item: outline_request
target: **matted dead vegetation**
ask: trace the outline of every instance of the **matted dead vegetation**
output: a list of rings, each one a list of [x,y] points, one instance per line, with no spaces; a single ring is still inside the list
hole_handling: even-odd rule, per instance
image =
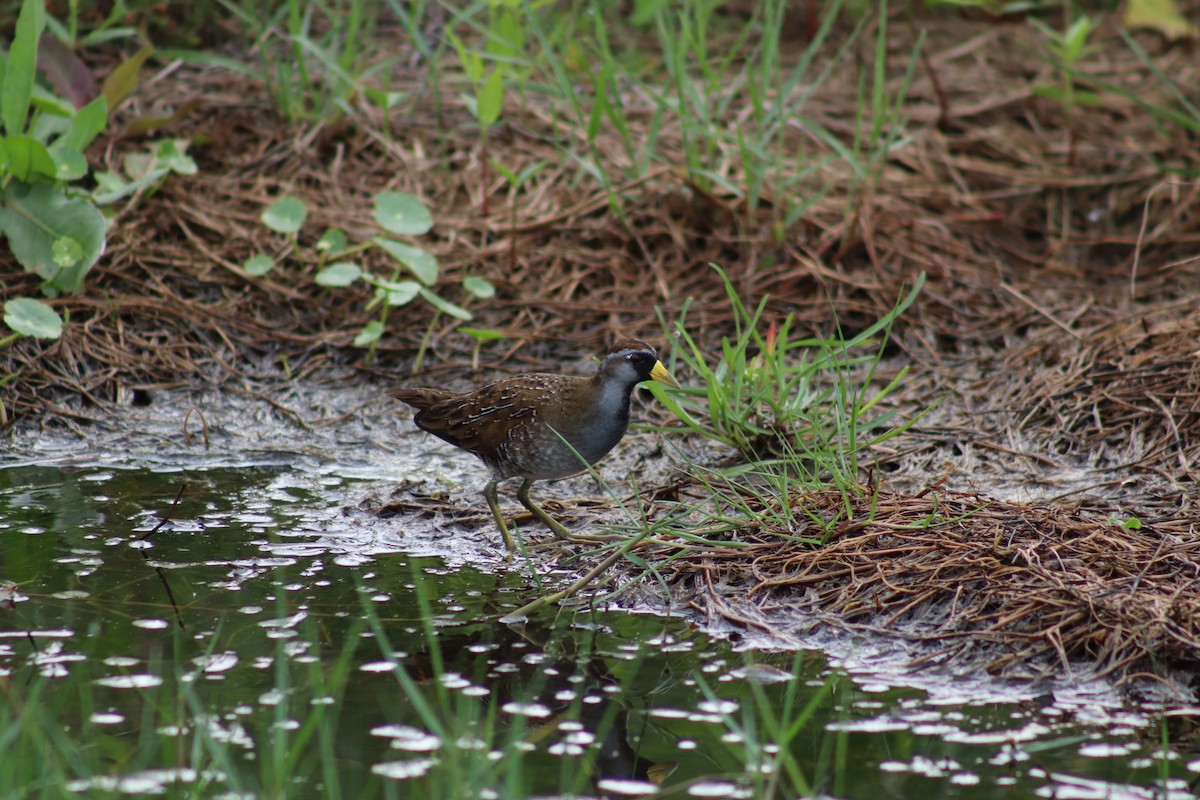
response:
[[[484,153],[469,114],[454,92],[432,97],[418,56],[398,59],[390,87],[413,98],[389,117],[364,104],[352,118],[295,132],[273,120],[262,87],[235,73],[169,63],[120,112],[125,119],[164,115],[193,99],[204,108],[164,133],[193,138],[201,174],[171,180],[118,213],[108,251],[81,296],[54,301],[73,321],[60,344],[21,341],[4,353],[11,380],[0,395],[12,419],[43,411],[77,414],[79,397],[101,403],[137,400],[157,386],[198,379],[218,382],[276,374],[320,374],[331,366],[362,367],[362,353],[348,345],[366,319],[364,291],[320,291],[308,251],[282,252],[282,264],[266,279],[250,278],[238,266],[254,251],[280,246],[257,220],[263,207],[284,192],[303,197],[314,211],[302,240],[309,244],[327,224],[368,234],[370,194],[386,187],[416,192],[432,207],[437,227],[427,242],[448,276],[481,273],[500,286],[498,298],[475,308],[479,323],[510,335],[485,354],[492,366],[515,356],[511,369],[546,366],[589,352],[618,333],[657,337],[656,305],[670,317],[689,296],[697,301],[693,324],[709,342],[730,322],[721,286],[705,265],[722,263],[747,298],[771,294],[777,314],[796,313],[803,327],[828,334],[834,316],[851,331],[883,314],[920,270],[929,274],[924,293],[898,330],[899,340],[920,367],[1013,345],[1040,331],[1087,330],[1120,313],[1186,317],[1197,275],[1195,187],[1173,176],[1197,168],[1192,134],[1157,120],[1138,101],[1172,105],[1169,93],[1124,45],[1114,22],[1096,34],[1096,56],[1080,66],[1080,82],[1116,85],[1130,95],[1105,94],[1104,107],[1079,106],[1068,119],[1060,105],[1035,96],[1031,88],[1058,80],[1037,34],[1028,25],[937,16],[893,25],[891,93],[896,91],[918,29],[927,31],[926,58],[895,117],[910,136],[863,180],[804,127],[813,123],[848,141],[867,120],[857,119],[860,71],[870,69],[871,36],[865,36],[851,68],[834,71],[782,135],[798,171],[817,168],[789,190],[812,201],[783,242],[765,235],[782,197],[769,185],[757,210],[735,197],[701,190],[683,169],[684,133],[668,118],[656,138],[656,166],[629,178],[629,154],[616,131],[601,132],[590,153],[612,179],[612,192],[583,177],[571,152],[586,152],[585,134],[535,93],[507,111]],[[387,371],[415,350],[432,310],[416,302],[393,315],[383,346]],[[1145,33],[1139,41],[1179,86],[1200,85],[1194,57]],[[472,342],[441,322],[433,338],[442,366],[461,368]],[[516,172],[541,161],[547,165],[515,198],[515,226],[507,186],[484,160],[500,160]],[[710,167],[735,186],[747,180],[732,136],[712,154]],[[3,296],[36,293],[36,283],[2,254]],[[654,104],[632,90],[625,109],[635,137],[653,122]],[[118,136],[98,143],[95,159],[110,168],[142,141]],[[744,124],[747,110],[734,102],[728,125]],[[1185,449],[1193,445],[1189,425],[1176,425]],[[1156,414],[1164,437],[1176,436],[1163,413]],[[800,53],[803,33],[784,45]]]
[[[687,603],[705,615],[773,634],[789,635],[825,625],[917,642],[916,664],[981,664],[998,676],[1027,678],[1066,673],[1126,680],[1137,677],[1200,674],[1200,521],[1181,518],[1142,520],[1139,529],[1081,514],[936,489],[912,497],[883,493],[850,501],[836,490],[794,497],[792,529],[745,528],[734,535],[738,547],[696,549],[673,558],[661,569],[671,582],[674,603]],[[817,519],[849,519],[834,525],[820,547],[806,540],[824,535]]]
[[[1197,481],[1196,463],[1200,455],[1200,319],[1142,315],[1108,326],[1066,347],[1060,334],[1044,334],[1005,355],[1006,369],[986,382],[1013,412],[1009,424],[1019,428],[1033,427],[1063,446],[1061,451],[1119,464],[1107,451],[1139,452],[1136,462],[1123,464],[1125,469],[1156,472],[1180,489]],[[1029,374],[1027,380],[1015,384],[1011,376],[1018,366]]]

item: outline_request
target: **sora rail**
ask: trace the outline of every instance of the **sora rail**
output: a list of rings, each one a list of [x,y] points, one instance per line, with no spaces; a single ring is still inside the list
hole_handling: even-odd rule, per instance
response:
[[[561,478],[578,473],[607,454],[624,437],[629,421],[632,388],[650,379],[676,389],[681,386],[660,361],[654,348],[642,341],[623,338],[610,348],[593,377],[540,373],[524,374],[502,379],[461,395],[435,388],[400,388],[388,393],[418,410],[413,418],[418,427],[478,456],[493,473],[483,492],[510,553],[515,552],[515,543],[497,501],[498,482],[518,477],[523,479],[515,497],[558,537],[575,542],[580,539],[531,500],[529,493],[532,481]]]

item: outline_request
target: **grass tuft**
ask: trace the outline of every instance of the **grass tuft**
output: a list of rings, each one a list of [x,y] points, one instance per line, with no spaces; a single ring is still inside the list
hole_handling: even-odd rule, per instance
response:
[[[905,368],[882,388],[871,389],[892,324],[916,299],[925,279],[921,274],[910,292],[882,319],[849,339],[793,338],[793,316],[762,326],[769,297],[752,307],[739,297],[727,274],[718,265],[712,265],[722,279],[733,313],[735,334],[721,338],[718,358],[714,364],[688,330],[690,303],[686,303],[677,322],[663,325],[684,345],[673,353],[702,385],[671,393],[653,386],[651,390],[684,424],[689,431],[731,447],[749,464],[785,463],[796,468],[798,474],[814,478],[830,474],[836,482],[857,480],[860,453],[895,436],[909,425],[895,425],[895,412],[879,408],[905,377]]]

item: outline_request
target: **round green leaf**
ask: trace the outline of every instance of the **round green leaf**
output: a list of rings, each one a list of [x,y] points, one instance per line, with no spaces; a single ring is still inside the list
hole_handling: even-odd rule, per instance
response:
[[[167,139],[159,144],[156,152],[156,156],[159,163],[169,168],[177,174],[188,176],[197,174],[198,167],[194,160],[186,152],[188,140]]]
[[[65,268],[71,267],[80,261],[84,255],[82,246],[76,239],[65,236],[56,240],[51,247],[53,260],[59,266]]]
[[[256,277],[260,277],[265,275],[271,271],[274,265],[274,261],[270,256],[262,255],[256,255],[245,262],[243,268],[247,274]]]
[[[356,337],[353,342],[355,346],[364,347],[372,344],[376,342],[381,338],[384,328],[383,323],[378,320],[371,320]]]
[[[317,284],[328,287],[344,287],[352,284],[363,274],[358,265],[351,262],[337,262],[321,270],[316,274],[315,279]]]
[[[412,195],[393,191],[385,191],[376,196],[374,203],[374,218],[381,227],[390,232],[399,235],[421,235],[432,229],[433,221],[427,208],[419,199]]]
[[[383,282],[387,284],[380,287],[384,291],[388,305],[395,307],[405,305],[415,298],[422,287],[416,281],[402,281],[398,282]]]
[[[437,282],[439,267],[435,256],[419,248],[408,245],[390,239],[378,238],[373,241],[396,260],[411,271],[419,280],[427,286],[432,286]]]
[[[262,221],[271,229],[284,234],[294,234],[299,230],[306,218],[307,212],[305,204],[298,198],[288,196],[276,201],[263,212],[261,216]]]
[[[56,165],[56,175],[59,180],[69,181],[78,180],[87,175],[88,165],[86,158],[80,153],[60,145],[58,143],[50,147],[48,151]]]
[[[326,230],[316,244],[316,248],[319,252],[327,254],[335,254],[344,251],[348,245],[348,240],[345,232],[336,228],[331,228]]]
[[[28,185],[13,180],[0,194],[0,233],[7,237],[7,243],[13,254],[26,270],[38,274],[54,290],[65,293],[74,293],[82,288],[84,275],[96,262],[104,251],[107,222],[103,214],[93,205],[85,200],[68,198],[63,189],[45,184]],[[64,247],[74,253],[77,245],[81,254],[69,267],[58,262],[67,252]],[[74,244],[60,243],[64,239],[70,239]]]
[[[484,278],[477,276],[467,276],[463,281],[463,285],[464,289],[477,298],[483,299],[492,298],[495,294],[495,287],[491,282]]]
[[[62,320],[54,309],[42,302],[29,298],[16,298],[5,302],[4,322],[15,332],[41,339],[58,339],[62,332]]]
[[[464,321],[470,321],[473,317],[471,312],[451,302],[446,300],[430,290],[424,287],[420,287],[420,294],[429,302],[444,313]]]

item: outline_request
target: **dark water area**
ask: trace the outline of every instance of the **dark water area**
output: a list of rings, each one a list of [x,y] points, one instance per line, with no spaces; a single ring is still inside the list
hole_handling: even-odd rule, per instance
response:
[[[1200,758],[1179,732],[1190,712],[1125,706],[1110,694],[1030,694],[1017,687],[996,686],[987,698],[928,693],[858,669],[846,672],[815,651],[762,650],[742,636],[707,633],[692,619],[601,599],[553,609],[522,624],[502,624],[498,618],[573,578],[571,570],[500,561],[491,531],[453,530],[425,513],[381,519],[363,499],[388,492],[395,483],[368,469],[291,455],[211,457],[149,447],[102,458],[15,451],[0,469],[0,573],[17,602],[0,616],[0,674],[8,700],[0,725],[10,753],[42,759],[37,773],[0,769],[8,796],[40,796],[56,783],[81,796],[191,795],[221,797],[556,797],[560,796],[791,797],[807,794],[860,798],[1192,797]]]

